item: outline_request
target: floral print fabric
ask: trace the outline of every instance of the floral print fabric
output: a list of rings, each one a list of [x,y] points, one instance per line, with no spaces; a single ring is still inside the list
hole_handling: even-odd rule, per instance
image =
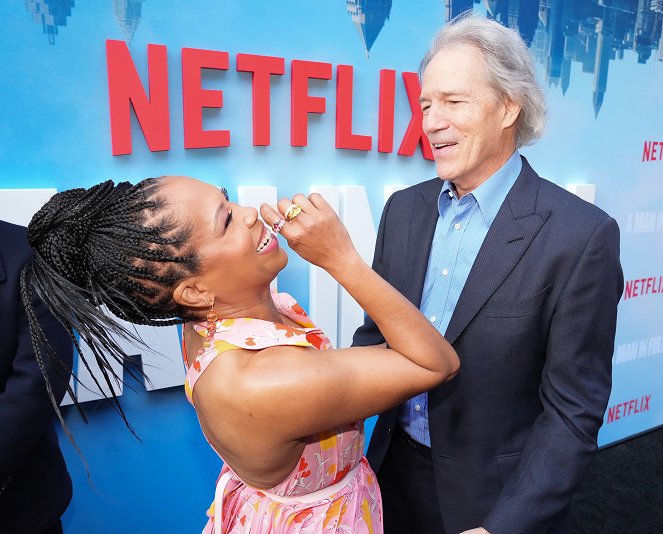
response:
[[[244,483],[226,463],[223,467],[217,485],[217,496],[208,511],[209,520],[202,534],[322,534],[333,533],[382,534],[382,510],[380,493],[375,476],[363,455],[364,445],[363,421],[354,424],[308,437],[302,455],[290,475],[277,486],[267,491],[252,487]],[[298,323],[299,328],[252,318],[221,319],[217,322],[213,342],[194,362],[188,369],[185,381],[185,390],[190,403],[195,383],[211,362],[225,351],[239,348],[255,350],[282,345],[308,346],[321,350],[331,349],[331,343],[321,330],[317,329],[305,312],[290,295],[282,293],[272,295],[279,312]],[[208,335],[204,322],[193,326],[202,337]],[[214,524],[219,517],[218,507],[222,507],[222,524]]]

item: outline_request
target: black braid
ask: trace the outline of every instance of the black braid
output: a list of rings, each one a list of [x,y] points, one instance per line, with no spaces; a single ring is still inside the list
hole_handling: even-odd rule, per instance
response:
[[[172,299],[172,290],[183,278],[198,272],[198,258],[188,245],[191,228],[176,223],[164,199],[159,196],[160,180],[152,178],[133,185],[128,182],[115,183],[107,181],[87,189],[74,189],[55,194],[34,216],[28,227],[28,241],[35,253],[21,274],[21,296],[26,310],[36,358],[45,377],[49,394],[66,433],[73,442],[53,395],[50,382],[43,365],[44,349],[50,358],[48,341],[34,314],[33,297],[41,299],[60,323],[65,327],[78,351],[84,366],[90,370],[90,364],[80,349],[83,342],[88,346],[111,394],[111,402],[130,428],[115,392],[114,385],[123,381],[110,364],[117,361],[136,380],[143,373],[132,366],[116,340],[115,335],[137,340],[136,334],[114,320],[107,310],[119,318],[138,325],[165,326],[177,324],[194,317]],[[79,406],[69,384],[68,392]],[[101,386],[92,373],[95,383],[101,391]]]

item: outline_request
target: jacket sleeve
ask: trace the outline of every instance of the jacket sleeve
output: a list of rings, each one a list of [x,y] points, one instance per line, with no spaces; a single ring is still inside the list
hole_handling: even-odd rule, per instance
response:
[[[385,279],[384,253],[385,231],[386,221],[388,217],[388,213],[392,200],[397,193],[396,191],[388,200],[384,208],[379,225],[372,265],[373,270]],[[375,323],[367,314],[364,314],[364,323],[358,328],[353,337],[352,346],[366,346],[382,344],[385,340]]]
[[[2,312],[16,314],[15,319],[17,327],[15,353],[12,360],[10,373],[7,379],[4,390],[0,394],[0,476],[0,483],[5,482],[19,471],[24,462],[52,423],[54,410],[47,392],[45,381],[34,354],[26,315],[19,298],[12,298]],[[42,302],[35,300],[34,307],[38,319],[58,359],[53,362],[44,352],[44,362],[49,376],[55,398],[60,403],[66,390],[66,384],[72,364],[73,345],[66,331],[49,312]],[[19,271],[7,273],[17,278],[11,282],[18,285]],[[6,355],[11,359],[12,355]]]
[[[623,277],[619,259],[619,230],[615,220],[608,218],[600,224],[589,239],[561,293],[550,325],[546,358],[539,394],[544,409],[534,425],[517,466],[506,483],[496,503],[481,525],[492,534],[509,534],[545,532],[552,519],[569,505],[576,488],[592,461],[597,450],[597,438],[611,390],[611,370],[618,303],[623,289]]]

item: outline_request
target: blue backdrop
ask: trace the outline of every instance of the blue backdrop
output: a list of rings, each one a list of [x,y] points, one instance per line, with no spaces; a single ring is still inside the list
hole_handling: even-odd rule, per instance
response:
[[[522,150],[539,173],[561,185],[575,188],[617,219],[622,231],[622,262],[628,286],[619,310],[612,395],[599,442],[604,446],[663,423],[663,295],[663,125],[661,24],[663,12],[660,2],[551,0],[547,2],[422,0],[416,3],[386,0],[243,2],[113,0],[89,2],[69,0],[7,0],[0,5],[0,70],[2,74],[0,120],[0,199],[13,199],[14,189],[86,187],[107,178],[132,180],[163,174],[186,174],[226,187],[235,200],[239,186],[276,186],[279,198],[320,186],[360,185],[366,189],[375,226],[384,203],[384,186],[415,183],[436,175],[418,147],[411,157],[396,154],[412,116],[401,72],[415,72],[432,35],[450,16],[470,7],[519,30],[530,46],[549,105],[549,126],[542,141]],[[66,532],[196,532],[202,527],[221,463],[202,437],[195,415],[179,387],[146,392],[142,384],[133,384],[133,389],[125,387],[122,402],[139,442],[105,402],[86,402],[89,426],[69,407],[66,418],[89,466],[90,482],[84,464],[65,438],[61,440],[75,484],[75,497],[64,519]],[[107,39],[125,41],[144,87],[148,81],[148,43],[167,46],[170,150],[150,152],[136,119],[132,119],[133,153],[112,156],[106,47]],[[231,145],[223,148],[184,149],[181,48],[195,48],[229,52],[229,69],[204,72],[203,87],[223,91],[223,108],[203,112],[204,129],[229,129]],[[252,146],[252,77],[235,69],[238,52],[285,58],[285,75],[271,77],[271,145]],[[332,63],[332,80],[310,80],[309,94],[326,98],[326,112],[308,118],[308,147],[291,147],[291,60],[305,60]],[[354,66],[353,132],[374,137],[371,151],[345,150],[335,148],[336,65]],[[380,69],[396,70],[394,145],[392,152],[377,151]],[[296,296],[306,308],[309,303],[309,270],[303,262],[292,256],[278,286]],[[0,218],[28,218],[35,206],[13,204]]]

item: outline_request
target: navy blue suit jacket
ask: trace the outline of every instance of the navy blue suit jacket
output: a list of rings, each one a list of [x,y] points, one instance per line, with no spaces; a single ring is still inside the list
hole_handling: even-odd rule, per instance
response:
[[[429,423],[437,492],[446,534],[482,526],[492,534],[570,533],[570,502],[574,491],[597,451],[597,435],[609,397],[617,305],[624,285],[619,258],[619,230],[615,221],[598,208],[537,175],[524,158],[522,171],[501,207],[478,253],[445,335],[459,354],[462,366],[452,395],[447,384],[429,391]],[[438,215],[437,198],[443,182],[437,178],[395,193],[386,204],[379,228],[373,268],[417,306],[420,302],[430,249]],[[374,469],[379,471],[396,424],[397,408],[379,416],[367,455]],[[385,341],[369,316],[355,334],[354,345],[371,345]]]
[[[0,531],[6,534],[26,534],[41,532],[56,521],[68,506],[72,495],[72,485],[59,446],[53,423],[53,408],[47,393],[45,382],[34,355],[25,312],[20,298],[19,279],[20,271],[32,253],[27,243],[25,228],[0,221],[0,316],[2,320],[2,332],[0,336]],[[37,316],[52,346],[64,363],[64,374],[71,370],[73,345],[66,332],[41,302],[35,301],[34,305]],[[53,366],[47,362],[54,394],[60,402],[66,387]]]

